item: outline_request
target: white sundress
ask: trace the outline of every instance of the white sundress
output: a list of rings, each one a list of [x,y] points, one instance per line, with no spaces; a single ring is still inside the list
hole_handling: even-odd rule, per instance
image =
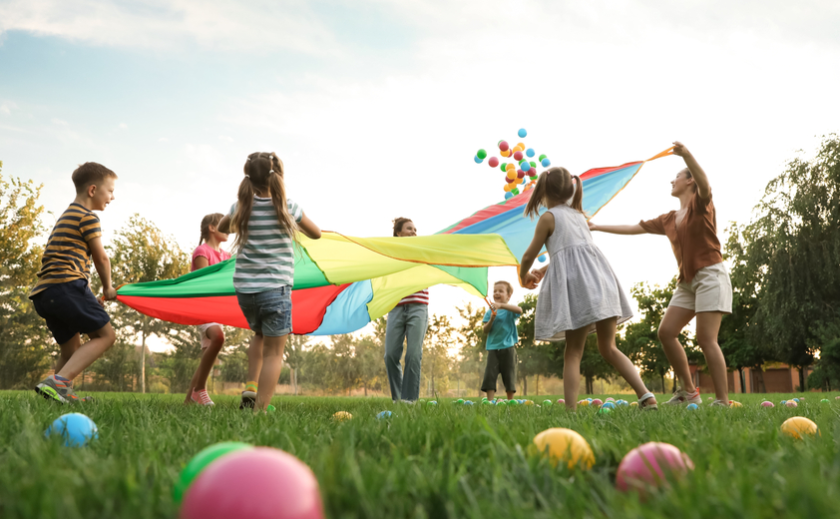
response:
[[[564,340],[566,331],[590,326],[589,334],[595,332],[595,323],[616,316],[620,324],[633,316],[629,301],[605,256],[594,243],[585,218],[581,213],[565,205],[560,205],[547,210],[555,217],[555,228],[546,245],[551,260],[542,282],[536,309],[535,338],[542,341],[555,341]]]

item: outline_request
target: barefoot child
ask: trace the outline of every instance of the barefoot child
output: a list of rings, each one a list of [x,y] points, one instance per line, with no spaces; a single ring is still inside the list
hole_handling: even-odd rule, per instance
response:
[[[234,286],[240,308],[256,336],[251,345],[253,351],[262,350],[258,380],[247,381],[252,388],[256,385],[256,397],[253,406],[258,410],[266,411],[280,376],[286,339],[292,328],[292,314],[291,293],[294,280],[294,255],[295,233],[299,230],[312,239],[320,239],[320,230],[291,199],[287,199],[283,180],[284,168],[282,161],[273,153],[253,153],[247,159],[244,168],[244,177],[239,186],[238,200],[219,224],[219,232],[226,233],[230,230],[237,233],[234,246],[237,253],[234,277]],[[255,357],[249,351],[249,362]],[[248,404],[243,393],[243,404]]]
[[[566,340],[563,382],[567,409],[575,410],[579,385],[580,365],[587,335],[597,331],[599,352],[625,379],[635,391],[642,409],[657,409],[656,401],[653,394],[648,391],[631,361],[615,347],[616,323],[628,320],[632,315],[629,303],[612,269],[600,250],[593,242],[582,208],[582,184],[579,176],[572,177],[564,167],[553,167],[541,174],[524,212],[532,217],[539,214],[540,205],[549,209],[538,220],[533,240],[521,259],[520,280],[523,287],[532,288],[543,278],[536,310],[535,329],[535,340],[550,341]],[[544,245],[552,261],[539,272],[527,272]]]
[[[716,399],[711,405],[729,407],[726,362],[717,340],[723,314],[731,313],[732,291],[729,275],[723,262],[716,226],[716,213],[708,177],[688,149],[681,142],[675,142],[674,154],[683,157],[686,165],[671,182],[671,196],[680,199],[680,209],[634,225],[598,225],[590,223],[590,230],[619,234],[658,234],[667,236],[677,260],[679,272],[678,284],[659,327],[658,335],[668,359],[682,385],[666,404],[703,403],[699,391],[691,377],[687,357],[677,338],[683,329],[695,316],[698,343],[706,359],[715,389]]]
[[[507,281],[497,281],[494,285],[494,302],[484,316],[484,322],[483,329],[486,336],[487,363],[481,390],[486,392],[488,400],[494,400],[498,376],[501,372],[508,399],[512,399],[516,391],[515,386],[515,346],[518,342],[518,334],[516,323],[523,310],[517,305],[508,304],[514,288]]]
[[[37,384],[35,390],[44,397],[63,403],[76,403],[80,400],[72,388],[72,381],[115,343],[115,332],[110,323],[110,318],[90,289],[90,263],[92,259],[102,284],[104,300],[114,300],[117,292],[112,285],[110,263],[102,243],[99,219],[92,211],[103,211],[114,198],[116,174],[100,164],[90,162],[80,165],[71,175],[76,189],[76,199],[59,218],[49,237],[43,256],[37,282],[29,295],[38,314],[44,319],[60,348],[60,355],[56,364],[55,373]],[[87,334],[90,340],[81,346],[81,333]]]
[[[201,339],[202,358],[190,383],[190,387],[187,391],[185,403],[197,403],[210,406],[214,405],[206,390],[206,382],[211,370],[222,347],[225,339],[223,327],[217,323],[207,323],[198,326]],[[201,234],[199,246],[193,251],[191,270],[194,271],[229,259],[231,255],[220,248],[221,243],[227,241],[229,235],[219,232],[218,225],[224,216],[220,213],[205,215],[201,223]]]

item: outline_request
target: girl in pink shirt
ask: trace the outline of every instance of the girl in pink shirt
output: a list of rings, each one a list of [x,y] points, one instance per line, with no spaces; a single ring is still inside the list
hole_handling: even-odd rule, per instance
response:
[[[186,394],[185,404],[196,403],[210,406],[214,405],[206,390],[206,381],[224,342],[224,331],[222,325],[215,323],[208,323],[198,326],[201,338],[202,357]],[[228,259],[232,256],[220,248],[221,243],[226,242],[229,234],[219,232],[218,226],[224,215],[216,213],[205,216],[202,220],[200,244],[194,251],[192,257],[192,271],[212,265]]]

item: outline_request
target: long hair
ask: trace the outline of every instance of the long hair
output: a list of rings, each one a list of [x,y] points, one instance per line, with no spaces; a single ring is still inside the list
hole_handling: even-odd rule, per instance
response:
[[[401,232],[404,224],[413,221],[409,218],[399,217],[393,220],[393,237],[397,237],[399,232]]]
[[[232,219],[232,229],[237,233],[234,248],[237,252],[241,252],[248,240],[249,231],[248,224],[253,206],[253,200],[257,190],[268,191],[277,215],[279,225],[296,243],[297,239],[296,232],[298,228],[294,218],[288,213],[287,200],[283,179],[284,167],[275,153],[258,152],[250,154],[244,166],[244,172],[245,176],[239,186],[237,207]]]
[[[578,176],[573,176],[564,167],[553,167],[541,173],[525,209],[525,215],[533,218],[539,215],[539,208],[551,205],[564,203],[572,196],[571,208],[586,216],[582,208],[582,182]]]
[[[220,213],[212,213],[214,214],[209,214],[204,217],[201,222],[201,234],[199,244],[200,245],[208,239],[210,230],[210,226],[218,226],[224,215]]]

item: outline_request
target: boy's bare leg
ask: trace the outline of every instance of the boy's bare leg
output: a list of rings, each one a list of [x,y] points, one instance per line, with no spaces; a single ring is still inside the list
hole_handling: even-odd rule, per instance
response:
[[[492,401],[495,397],[495,391],[491,390],[486,392],[487,398],[488,400]]]
[[[264,361],[259,378],[259,384],[255,408],[258,412],[266,410],[275,391],[276,385],[278,382],[282,368],[284,350],[288,335],[278,337],[264,337],[263,341],[263,357]]]
[[[98,359],[106,351],[114,344],[116,337],[114,329],[109,321],[105,326],[98,330],[88,334],[91,340],[78,347],[68,360],[64,363],[60,371],[55,374],[69,380],[73,380],[85,369]],[[77,336],[61,346],[63,351],[65,346],[74,340],[79,340]]]
[[[565,336],[566,342],[564,357],[564,370],[563,377],[565,405],[568,410],[576,410],[577,398],[580,382],[580,366],[587,334],[587,328],[567,331]]]
[[[258,381],[263,365],[263,347],[264,339],[262,335],[255,335],[251,340],[248,351],[248,359],[249,363],[248,372],[248,381]]]
[[[515,394],[515,392],[511,391],[506,391],[507,398],[508,400],[512,400],[514,398]]]
[[[59,345],[60,350],[55,367],[55,373],[58,374],[67,362],[78,349],[81,344],[80,334],[77,333],[73,338],[63,344]]]

